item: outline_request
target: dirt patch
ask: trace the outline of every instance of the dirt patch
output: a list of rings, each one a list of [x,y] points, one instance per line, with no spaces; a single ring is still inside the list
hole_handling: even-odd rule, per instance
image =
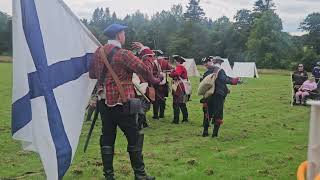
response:
[[[8,56],[0,56],[0,62],[7,63],[11,63],[12,61],[12,57]]]

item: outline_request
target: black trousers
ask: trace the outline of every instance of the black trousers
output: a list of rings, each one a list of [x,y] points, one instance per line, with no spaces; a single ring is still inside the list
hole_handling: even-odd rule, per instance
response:
[[[211,118],[215,121],[216,120],[223,120],[223,113],[224,107],[225,97],[219,94],[215,94],[209,97],[207,102],[208,106],[208,111],[210,118]]]
[[[212,119],[212,121],[214,125],[212,137],[217,137],[223,118],[223,110],[225,98],[226,97],[218,94],[214,94],[207,99],[208,110],[209,118],[208,117],[206,121],[204,121],[204,132],[207,132],[209,127],[210,120]]]
[[[179,120],[180,110],[181,110],[183,117],[183,121],[188,121],[188,112],[187,108],[186,103],[175,103],[174,101],[173,105],[174,115],[174,122],[179,122]]]
[[[153,104],[153,117],[157,118],[158,117],[163,118],[164,116],[165,109],[166,105],[166,99],[160,100],[162,99],[156,99],[156,100]]]
[[[114,147],[115,142],[116,138],[117,130],[118,125],[121,130],[122,130],[126,137],[128,144],[128,151],[135,149],[136,151],[140,151],[142,150],[141,139],[143,143],[143,132],[141,131],[142,127],[141,123],[139,123],[138,118],[138,114],[134,115],[131,115],[125,114],[124,115],[122,106],[109,107],[104,104],[104,101],[99,101],[101,109],[100,111],[101,115],[102,123],[102,134],[100,138],[100,145],[101,147],[105,146],[109,146]]]
[[[208,126],[209,128],[210,119],[208,111],[208,107],[207,103],[203,103],[203,127],[204,127]]]

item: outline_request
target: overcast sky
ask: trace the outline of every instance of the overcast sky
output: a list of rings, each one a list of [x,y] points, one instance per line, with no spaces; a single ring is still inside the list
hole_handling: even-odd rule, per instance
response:
[[[151,16],[157,12],[163,10],[169,10],[173,4],[182,4],[185,11],[188,0],[64,0],[74,12],[81,18],[86,18],[90,19],[93,11],[96,7],[109,7],[111,11],[116,13],[119,17],[124,17],[127,13],[132,13],[138,10]],[[309,14],[313,12],[320,12],[320,0],[274,0],[277,7],[277,12],[279,15],[283,22],[284,31],[289,32],[299,32],[298,27],[301,21]],[[248,9],[252,9],[253,3],[257,0],[201,0],[201,4],[207,16],[214,20],[224,15],[232,19],[237,10],[244,8]],[[5,12],[11,15],[11,6],[12,0],[0,0],[0,10]]]

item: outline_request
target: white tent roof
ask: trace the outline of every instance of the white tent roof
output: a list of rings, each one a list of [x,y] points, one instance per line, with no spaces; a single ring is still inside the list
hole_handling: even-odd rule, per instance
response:
[[[233,71],[234,75],[237,77],[242,77],[255,78],[253,77],[259,78],[258,72],[256,66],[257,65],[253,62],[234,62]]]
[[[226,72],[227,76],[231,77],[235,77],[232,69],[228,60],[229,59],[223,59],[224,61],[221,66],[222,66],[222,69]]]
[[[187,62],[183,63],[183,64],[185,67],[187,71],[189,77],[194,76],[200,77],[200,74],[198,70],[195,62],[194,59],[186,59],[185,57],[185,61]]]

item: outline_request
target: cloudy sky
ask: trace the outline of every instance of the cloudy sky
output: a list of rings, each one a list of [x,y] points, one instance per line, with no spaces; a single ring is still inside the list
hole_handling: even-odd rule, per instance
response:
[[[149,15],[155,14],[157,11],[168,10],[174,4],[182,4],[185,9],[188,2],[188,0],[64,0],[77,15],[82,18],[90,18],[94,9],[97,7],[109,7],[111,11],[116,13],[119,17],[124,17],[127,13],[132,13],[138,10]],[[299,32],[298,27],[300,22],[309,14],[313,12],[320,12],[320,0],[274,0],[277,7],[277,12],[283,21],[284,31],[294,33]],[[201,4],[205,11],[206,15],[214,20],[224,15],[232,19],[237,10],[244,8],[251,9],[255,0],[201,0]],[[11,6],[12,0],[0,0],[0,10],[5,12],[11,15]]]

